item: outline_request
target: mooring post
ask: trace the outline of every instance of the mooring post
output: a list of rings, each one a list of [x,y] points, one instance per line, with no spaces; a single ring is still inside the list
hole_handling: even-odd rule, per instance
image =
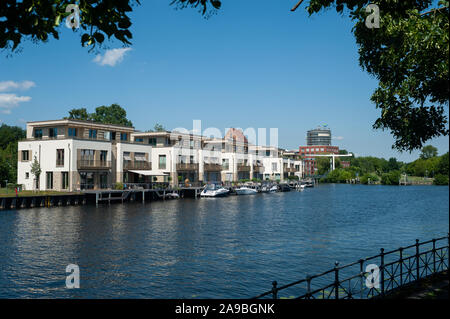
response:
[[[142,194],[142,202],[144,205],[145,201],[145,192],[143,189]]]
[[[308,274],[306,277],[307,285],[307,299],[310,299],[311,297],[311,278]]]
[[[380,276],[381,286],[381,296],[384,297],[384,290],[385,292],[384,281],[384,248],[381,248],[380,251],[380,257],[381,261],[380,268],[381,272]]]
[[[338,267],[339,263],[337,260],[335,263],[335,299],[339,299],[339,269]]]
[[[96,204],[97,208],[98,207],[99,195],[97,191],[95,194]]]
[[[416,249],[416,281],[418,285],[420,274],[420,263],[419,244],[419,239],[416,239],[416,245],[415,243]]]
[[[272,291],[273,299],[278,299],[277,292],[278,292],[277,285],[277,281],[273,281],[272,284]]]

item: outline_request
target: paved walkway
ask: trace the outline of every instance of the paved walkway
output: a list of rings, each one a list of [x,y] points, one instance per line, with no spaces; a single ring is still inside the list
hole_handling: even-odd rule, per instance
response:
[[[449,275],[447,270],[434,276],[430,278],[424,279],[420,281],[418,287],[415,283],[407,286],[400,290],[387,297],[387,298],[398,299],[449,299]]]

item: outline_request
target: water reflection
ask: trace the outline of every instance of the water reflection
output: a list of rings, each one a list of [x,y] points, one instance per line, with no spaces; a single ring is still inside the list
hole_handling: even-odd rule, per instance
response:
[[[272,280],[284,283],[331,268],[336,259],[344,263],[366,256],[376,254],[381,246],[388,249],[412,243],[415,238],[425,239],[445,235],[448,231],[448,187],[419,186],[397,187],[346,185],[324,185],[304,192],[296,192],[195,200],[188,199],[147,203],[129,203],[124,205],[45,208],[2,212],[0,216],[0,238],[2,245],[0,252],[0,297],[169,298],[248,297],[268,289]],[[81,273],[81,290],[69,290],[65,288],[65,267],[71,263],[79,264]]]

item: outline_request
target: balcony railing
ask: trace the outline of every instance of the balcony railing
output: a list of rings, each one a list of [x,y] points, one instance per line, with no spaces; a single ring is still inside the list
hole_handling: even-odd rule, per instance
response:
[[[142,161],[124,161],[123,164],[123,169],[126,170],[151,170],[152,168],[152,166],[150,162]]]
[[[177,171],[198,171],[199,167],[199,164],[191,163],[177,163],[176,166]]]
[[[238,164],[237,166],[237,170],[242,172],[243,171],[250,171],[250,166],[245,164]]]
[[[222,169],[222,165],[217,163],[205,163],[204,166],[204,170],[207,171],[221,171]]]
[[[263,173],[263,165],[259,164],[255,164],[254,166],[253,164],[253,171],[257,173]]]
[[[77,161],[77,168],[80,169],[107,169],[111,168],[111,161],[97,160],[86,160],[82,159]]]

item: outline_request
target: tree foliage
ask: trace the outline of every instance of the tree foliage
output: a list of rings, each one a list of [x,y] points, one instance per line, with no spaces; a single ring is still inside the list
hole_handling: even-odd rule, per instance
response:
[[[25,138],[26,134],[22,128],[15,126],[9,126],[3,123],[0,127],[0,181],[9,180],[7,181],[15,182],[17,178],[17,145],[19,140]]]
[[[426,145],[428,146],[423,147],[421,151],[420,158],[425,160],[430,158],[435,157],[438,155],[438,149],[435,147],[431,145]]]
[[[136,6],[140,5],[141,0],[24,0],[20,1],[12,0],[1,0],[0,5],[0,47],[9,51],[15,51],[24,40],[30,40],[36,43],[47,42],[50,37],[59,39],[62,27],[66,28],[66,20],[72,21],[73,31],[79,30],[81,45],[92,49],[97,45],[101,46],[108,39],[116,39],[126,46],[131,44],[133,36],[130,30],[132,23],[129,15]],[[221,2],[216,0],[170,0],[169,4],[182,8],[188,7],[197,8],[204,15],[221,7]],[[79,12],[79,28],[75,27],[74,23],[77,18],[73,16],[74,10],[69,5],[78,4]]]
[[[380,82],[371,99],[381,111],[381,115],[374,124],[374,128],[390,130],[395,139],[394,149],[411,151],[420,148],[427,140],[442,135],[448,135],[447,118],[444,109],[448,107],[450,90],[449,83],[449,1],[439,1],[440,10],[429,10],[434,2],[430,0],[423,1],[415,0],[408,1],[388,0],[371,1],[365,0],[310,0],[307,10],[311,16],[329,7],[335,7],[337,12],[343,13],[346,8],[355,24],[353,30],[359,49],[359,65]],[[376,3],[380,10],[380,28],[368,29],[364,22],[370,13],[365,12],[368,3]]]
[[[86,108],[73,109],[69,111],[69,116],[65,118],[69,119],[87,120],[99,123],[110,124],[123,125],[128,127],[132,127],[133,125],[131,121],[127,119],[127,111],[117,104],[113,104],[109,106],[100,106],[96,108],[94,113],[88,113]]]

